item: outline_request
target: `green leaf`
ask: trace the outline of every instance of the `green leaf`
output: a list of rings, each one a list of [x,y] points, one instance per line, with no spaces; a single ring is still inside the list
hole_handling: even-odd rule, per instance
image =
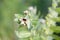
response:
[[[60,14],[60,7],[55,9],[57,10],[56,11]]]
[[[50,27],[54,32],[59,33],[60,31],[60,26],[53,26],[55,27],[52,26]]]
[[[56,18],[53,18],[51,19],[57,22],[60,22],[60,17]]]
[[[31,33],[26,31],[22,31],[20,32],[16,32],[16,35],[20,38],[26,38],[31,36]]]

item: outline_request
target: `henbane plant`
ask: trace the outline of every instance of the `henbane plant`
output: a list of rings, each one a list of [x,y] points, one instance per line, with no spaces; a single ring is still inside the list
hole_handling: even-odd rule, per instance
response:
[[[19,25],[20,26],[16,28],[18,29],[15,30],[16,35],[19,39],[20,40],[53,40],[53,37],[51,36],[53,32],[50,28],[52,26],[56,26],[55,23],[56,23],[53,19],[53,18],[57,18],[58,16],[58,14],[55,10],[57,5],[55,0],[54,0],[52,4],[52,7],[49,7],[49,12],[47,16],[46,15],[46,20],[42,18],[41,17],[40,20],[36,14],[36,7],[34,7],[30,6],[28,9],[23,12],[25,14],[22,16],[19,14],[15,14],[15,18],[14,21],[16,21]],[[56,5],[55,6],[55,4],[56,4]]]

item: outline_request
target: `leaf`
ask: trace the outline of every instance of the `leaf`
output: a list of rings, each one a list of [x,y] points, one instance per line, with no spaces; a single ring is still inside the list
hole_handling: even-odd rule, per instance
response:
[[[53,26],[55,27],[51,26],[50,28],[55,32],[59,33],[60,31],[60,26]]]
[[[56,18],[53,18],[54,21],[59,22],[60,22],[60,17]]]
[[[26,31],[22,31],[20,32],[16,31],[16,33],[17,37],[22,38],[26,38],[31,36],[31,33]]]
[[[53,36],[55,40],[60,40],[60,36],[59,38],[57,35],[51,35]]]
[[[60,7],[55,9],[57,10],[56,11],[60,14]]]

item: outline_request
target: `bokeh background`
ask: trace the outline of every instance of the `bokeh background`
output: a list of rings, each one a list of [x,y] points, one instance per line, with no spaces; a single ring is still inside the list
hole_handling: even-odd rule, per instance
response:
[[[24,13],[22,12],[26,9],[27,9],[28,6],[33,5],[38,1],[36,0],[0,0],[0,40],[17,40],[17,38],[14,32],[15,31],[15,27],[14,24],[15,26],[14,19],[14,15],[15,13],[22,14]],[[56,10],[59,14],[60,16],[60,4],[59,2],[59,6]],[[55,31],[56,32],[60,33],[60,27],[59,25]],[[60,40],[60,36],[59,37],[58,35],[59,35],[60,35],[60,34],[59,34],[57,34],[57,38],[57,40]],[[60,26],[60,23],[58,23],[59,24]],[[56,33],[55,32],[55,34],[56,34]]]

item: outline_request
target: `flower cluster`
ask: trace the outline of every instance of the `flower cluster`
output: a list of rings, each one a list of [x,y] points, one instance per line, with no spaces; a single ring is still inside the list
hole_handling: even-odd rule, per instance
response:
[[[29,38],[29,40],[40,40],[41,39],[41,40],[51,40],[54,39],[50,35],[52,35],[53,32],[52,32],[52,30],[50,30],[50,28],[51,26],[55,26],[55,21],[54,20],[52,20],[52,18],[57,18],[58,17],[58,13],[54,10],[54,8],[56,8],[57,4],[55,2],[52,3],[54,4],[53,7],[49,8],[49,14],[46,16],[46,20],[42,18],[39,19],[38,16],[36,16],[36,7],[32,7],[31,5],[28,9],[23,12],[25,14],[22,16],[18,14],[15,14],[15,18],[14,21],[16,21],[19,24],[18,30],[15,31],[16,34],[17,35],[17,37],[24,39],[23,38]],[[53,7],[55,7],[53,8]],[[55,4],[54,3],[55,3]],[[56,5],[55,5],[56,4]],[[55,5],[55,6],[54,5]],[[52,8],[53,8],[53,9]],[[22,25],[22,26],[21,26]],[[26,30],[27,29],[27,30]]]
[[[51,26],[56,26],[56,22],[52,19],[54,19],[58,18],[58,12],[55,11],[55,10],[58,5],[58,0],[53,0],[52,7],[47,8],[49,9],[49,12],[46,18],[46,19],[48,22],[47,21],[48,26],[53,25]]]

